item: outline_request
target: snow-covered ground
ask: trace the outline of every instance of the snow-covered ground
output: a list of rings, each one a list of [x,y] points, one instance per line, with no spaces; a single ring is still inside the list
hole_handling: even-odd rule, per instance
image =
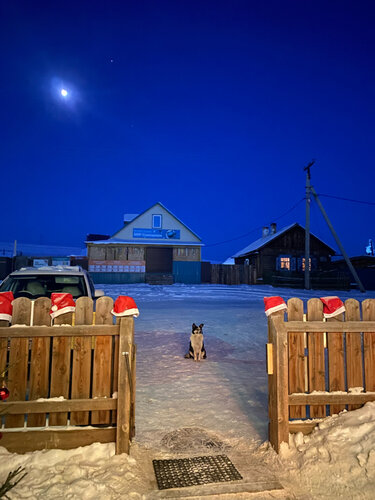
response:
[[[114,456],[114,444],[96,444],[70,451],[52,450],[21,455],[10,454],[0,447],[0,484],[9,471],[23,464],[28,474],[9,496],[13,498],[115,499],[120,498],[147,498],[156,487],[152,467],[152,459],[170,456],[187,456],[193,454],[209,454],[213,451],[233,450],[248,456],[248,460],[261,463],[279,478],[291,498],[373,498],[375,489],[375,403],[369,403],[359,410],[328,418],[307,438],[299,434],[291,437],[290,446],[283,446],[279,457],[267,446],[268,422],[267,393],[267,377],[265,369],[265,344],[267,340],[267,326],[263,302],[263,296],[280,295],[285,299],[296,296],[304,299],[336,294],[341,298],[375,298],[375,293],[311,291],[280,289],[264,286],[189,285],[153,286],[143,285],[99,285],[109,296],[128,295],[134,297],[141,314],[135,321],[135,336],[138,347],[137,364],[136,437],[132,444],[130,456]],[[183,357],[188,348],[192,322],[204,324],[205,344],[208,358],[198,364]]]

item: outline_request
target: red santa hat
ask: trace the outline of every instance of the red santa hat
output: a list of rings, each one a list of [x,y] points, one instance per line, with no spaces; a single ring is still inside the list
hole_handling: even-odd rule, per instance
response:
[[[139,311],[135,302],[133,298],[128,296],[119,296],[116,300],[113,308],[111,312],[114,316],[119,317],[130,316],[139,317]]]
[[[56,317],[66,313],[75,311],[75,304],[71,293],[51,293],[51,307],[50,314],[52,319],[56,318]]]
[[[345,312],[345,307],[343,303],[339,297],[335,296],[329,296],[325,297],[322,297],[321,300],[323,304],[323,313],[325,318],[329,318],[334,317],[344,312]]]
[[[277,296],[272,296],[274,297],[264,297],[265,310],[265,314],[268,316],[274,313],[274,312],[281,311],[287,309],[287,306],[285,302],[281,297]]]
[[[10,322],[12,321],[12,310],[13,308],[12,303],[14,299],[13,293],[10,291],[6,292],[0,292],[0,320],[4,320]]]

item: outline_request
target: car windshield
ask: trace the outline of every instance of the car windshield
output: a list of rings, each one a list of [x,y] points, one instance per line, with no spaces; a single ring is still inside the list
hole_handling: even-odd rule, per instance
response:
[[[8,291],[12,291],[15,298],[22,297],[27,297],[33,299],[40,297],[50,297],[51,293],[71,293],[74,299],[75,299],[81,296],[88,296],[83,276],[61,275],[29,275],[9,276],[0,286],[0,292]]]

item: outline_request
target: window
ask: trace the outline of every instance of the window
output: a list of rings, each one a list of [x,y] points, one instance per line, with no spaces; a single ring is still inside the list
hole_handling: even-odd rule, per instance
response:
[[[289,270],[290,270],[290,258],[288,257],[280,257],[280,269]]]
[[[280,271],[296,271],[296,258],[287,255],[283,255],[276,258],[276,269]]]
[[[305,271],[305,258],[302,258],[302,270]],[[309,271],[311,271],[312,267],[312,262],[310,257],[309,259]]]
[[[153,214],[152,219],[152,225],[153,229],[161,229],[162,227],[162,215],[158,214]]]
[[[298,271],[303,272],[305,271],[305,259],[304,257],[300,257],[299,259],[298,257]],[[317,266],[316,265],[316,258],[309,258],[309,270],[315,270]]]

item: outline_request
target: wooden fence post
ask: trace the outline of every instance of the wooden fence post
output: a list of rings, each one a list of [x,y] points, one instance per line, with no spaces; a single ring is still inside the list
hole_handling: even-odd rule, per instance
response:
[[[130,422],[131,415],[132,385],[131,373],[129,373],[131,365],[131,354],[134,347],[134,321],[132,317],[122,317],[119,322],[119,344],[118,367],[118,396],[117,419],[116,442],[116,454],[129,453],[129,444],[131,435]]]
[[[289,379],[289,393],[305,393],[305,335],[303,331],[301,332],[289,332],[288,337],[288,357]],[[288,300],[288,321],[303,321],[304,310],[303,301],[298,298],[292,298]],[[292,406],[290,409],[290,418],[306,418],[306,406]]]
[[[279,452],[281,443],[284,442],[289,443],[289,425],[288,402],[288,352],[287,333],[283,319],[284,313],[278,312],[269,317],[269,328],[268,333],[269,337],[269,341],[273,346],[273,374],[269,376],[269,415],[270,419],[269,430],[269,438],[272,445],[276,452]]]

